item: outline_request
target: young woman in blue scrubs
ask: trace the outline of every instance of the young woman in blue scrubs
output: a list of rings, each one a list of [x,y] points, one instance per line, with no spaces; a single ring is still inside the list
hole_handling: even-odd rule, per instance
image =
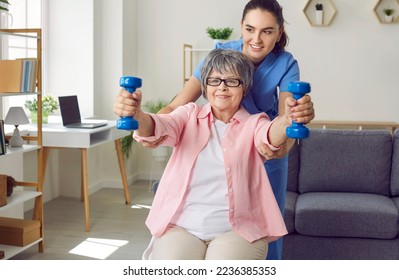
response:
[[[284,50],[288,40],[287,36],[284,31],[284,20],[282,12],[282,8],[276,0],[251,0],[246,5],[244,9],[241,24],[241,39],[217,45],[216,48],[234,49],[243,53],[252,61],[256,68],[254,75],[252,88],[241,104],[252,114],[263,112],[267,113],[271,119],[283,114],[285,98],[292,95],[286,90],[289,82],[299,80],[299,68],[297,62],[292,55]],[[263,153],[267,160],[265,165],[272,188],[282,214],[284,214],[288,164],[287,152],[294,142],[291,138],[287,143],[285,149],[274,152],[265,145],[261,145]],[[201,90],[199,74],[201,62],[182,90],[169,105],[162,109],[159,113],[169,113],[179,106],[197,100],[201,95]],[[306,95],[298,101],[299,105],[290,114],[297,123],[309,123],[314,117],[314,111],[310,96]],[[114,100],[114,112],[120,116],[129,116],[133,113],[131,94],[122,90]],[[269,251],[267,259],[282,259],[282,238],[269,244]]]
[[[264,112],[273,120],[279,113],[279,101],[283,101],[287,95],[287,87],[289,82],[299,80],[299,70],[298,63],[290,53],[283,50],[287,42],[287,38],[282,27],[284,22],[282,10],[276,1],[259,0],[249,2],[244,9],[241,28],[242,36],[240,40],[232,41],[222,44],[218,44],[215,48],[229,49],[233,49],[244,53],[257,66],[253,79],[253,85],[250,91],[241,104],[252,114]],[[265,165],[273,191],[282,213],[284,216],[284,211],[287,182],[288,156],[265,161]],[[282,239],[270,244],[269,247],[268,259],[282,259]],[[202,62],[197,67],[194,73],[194,77],[199,80],[199,75]],[[280,98],[278,95],[278,88],[280,92]]]

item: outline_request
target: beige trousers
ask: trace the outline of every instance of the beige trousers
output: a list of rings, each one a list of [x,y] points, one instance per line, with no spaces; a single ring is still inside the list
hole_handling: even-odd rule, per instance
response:
[[[169,229],[162,237],[153,239],[154,241],[151,255],[151,259],[156,260],[264,260],[266,257],[268,249],[268,244],[266,239],[261,239],[251,243],[237,234],[233,231],[225,233],[211,240],[202,240],[183,229],[176,226]]]

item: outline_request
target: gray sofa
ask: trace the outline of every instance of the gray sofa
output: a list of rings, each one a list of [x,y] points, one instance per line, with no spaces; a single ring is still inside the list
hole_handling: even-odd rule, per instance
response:
[[[289,153],[289,172],[285,219],[289,234],[283,238],[283,259],[330,259],[334,260],[365,259],[384,259],[399,260],[399,239],[398,235],[399,219],[399,129],[392,135],[389,131],[377,130],[357,131],[345,130],[311,129],[310,137],[297,143]]]

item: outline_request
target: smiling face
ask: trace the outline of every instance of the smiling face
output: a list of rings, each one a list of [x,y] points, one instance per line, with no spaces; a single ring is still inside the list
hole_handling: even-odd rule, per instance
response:
[[[226,49],[214,49],[207,55],[201,68],[200,75],[201,90],[204,96],[210,103],[214,117],[226,123],[230,122],[230,120],[239,109],[242,100],[245,93],[248,92],[252,85],[252,80],[254,69],[252,62],[242,53],[238,51]]]
[[[279,26],[275,17],[273,14],[265,10],[255,9],[247,12],[241,24],[241,30],[243,41],[243,52],[255,65],[259,65],[263,60],[273,49],[275,45],[280,39],[284,28]]]
[[[242,83],[237,87],[229,87],[222,81],[219,86],[214,86],[206,85],[206,96],[212,108],[212,112],[215,118],[224,122],[228,123],[230,120],[238,110],[240,106],[244,93]],[[217,71],[212,71],[209,76],[209,78],[226,80],[231,79],[236,79],[241,80],[238,76],[234,74],[229,72],[221,73]]]

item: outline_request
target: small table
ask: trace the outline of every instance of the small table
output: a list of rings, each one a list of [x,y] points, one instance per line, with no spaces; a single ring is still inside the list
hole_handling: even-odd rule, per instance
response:
[[[88,169],[87,150],[92,147],[106,143],[110,141],[114,141],[116,147],[119,167],[120,169],[126,204],[130,205],[131,201],[126,176],[126,172],[124,162],[124,156],[122,152],[121,138],[130,134],[130,131],[119,130],[115,128],[116,121],[108,121],[108,125],[92,129],[67,128],[60,124],[43,124],[43,128],[42,132],[43,138],[43,154],[44,152],[43,172],[46,173],[46,167],[50,150],[52,149],[69,148],[76,148],[81,150],[82,181],[81,188],[81,198],[84,203],[85,221],[85,228],[87,232],[90,231],[90,213],[89,206],[88,183]]]

